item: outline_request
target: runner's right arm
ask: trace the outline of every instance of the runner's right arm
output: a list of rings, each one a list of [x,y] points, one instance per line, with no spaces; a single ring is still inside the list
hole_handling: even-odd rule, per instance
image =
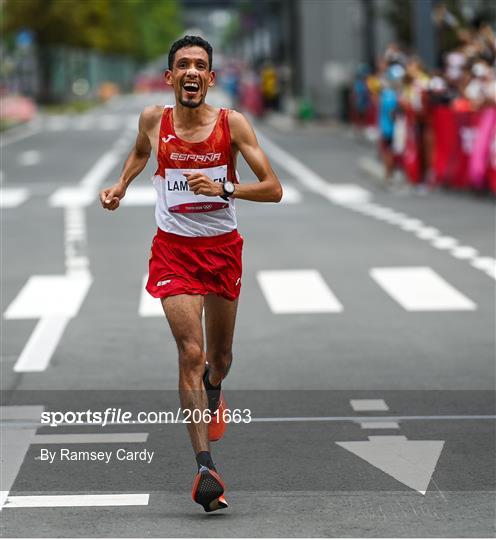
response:
[[[139,129],[135,144],[127,158],[118,181],[112,186],[105,189],[100,192],[100,199],[103,208],[110,210],[115,210],[119,207],[120,201],[125,195],[127,188],[134,178],[140,174],[145,167],[151,154],[152,148],[148,134],[153,117],[154,107],[150,107],[145,109],[141,114],[139,120]]]

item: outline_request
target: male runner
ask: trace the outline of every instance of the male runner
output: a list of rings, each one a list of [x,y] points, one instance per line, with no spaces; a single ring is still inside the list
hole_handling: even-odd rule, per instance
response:
[[[210,452],[209,441],[221,439],[225,428],[223,413],[225,406],[221,392],[221,383],[228,373],[232,359],[232,345],[242,270],[241,258],[243,239],[238,233],[234,204],[235,199],[263,202],[279,202],[282,196],[282,187],[258,143],[252,127],[242,114],[232,110],[215,108],[205,103],[207,89],[215,84],[215,73],[212,69],[212,49],[209,43],[197,36],[186,36],[172,44],[169,54],[165,82],[174,89],[176,104],[173,108],[158,106],[147,107],[141,114],[136,142],[125,163],[118,182],[100,193],[103,209],[116,210],[130,183],[144,168],[153,149],[159,163],[153,181],[157,191],[156,216],[158,229],[153,241],[146,289],[152,296],[160,298],[179,352],[179,394],[183,410],[210,410],[213,419],[208,423],[201,421],[187,424],[198,467],[193,487],[193,499],[208,512],[227,507],[224,492],[225,486],[215,468]],[[241,185],[237,180],[236,161],[239,151],[260,181]],[[204,344],[202,320],[205,311],[206,349]]]

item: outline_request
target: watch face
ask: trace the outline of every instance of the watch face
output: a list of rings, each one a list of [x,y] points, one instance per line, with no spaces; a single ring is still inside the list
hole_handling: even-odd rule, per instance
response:
[[[224,186],[224,190],[230,195],[234,193],[235,187],[233,183],[228,181],[229,182],[225,182]]]

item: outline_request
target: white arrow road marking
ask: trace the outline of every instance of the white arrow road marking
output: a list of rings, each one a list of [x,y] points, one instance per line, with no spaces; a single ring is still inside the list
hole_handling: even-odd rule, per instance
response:
[[[14,208],[19,206],[27,200],[28,196],[28,190],[25,188],[0,188],[0,208]]]
[[[142,281],[141,294],[139,306],[139,316],[144,317],[162,317],[164,314],[162,306],[160,299],[152,297],[146,290],[145,288],[148,278],[148,274],[145,274]]]
[[[391,268],[374,268],[370,270],[371,277],[395,300],[407,311],[434,311],[475,310],[477,305],[453,287],[429,267],[395,267]]]
[[[279,314],[312,313],[322,313],[341,312],[343,307],[326,283],[320,273],[316,270],[281,270],[259,271],[257,275],[257,279],[268,304],[273,312]]]
[[[0,407],[0,414],[2,422],[0,442],[1,458],[0,493],[0,511],[8,498],[9,492],[15,480],[36,430],[41,414],[44,409],[42,406],[10,406],[6,407]],[[8,425],[2,424],[5,419],[33,420],[38,423],[33,423],[33,427],[24,427],[21,429]]]
[[[444,441],[416,441],[408,440],[403,436],[370,436],[368,441],[336,442],[336,444],[356,455],[368,463],[379,469],[409,487],[425,495],[444,445]]]
[[[31,276],[25,285],[8,307],[4,315],[6,319],[40,319],[14,366],[14,372],[42,371],[46,369],[70,319],[76,316],[92,282],[91,276],[86,271],[72,274],[57,276]]]
[[[139,506],[148,505],[149,501],[149,494],[120,494],[96,494],[74,495],[33,496],[11,496],[7,498],[4,508],[52,507],[81,507],[104,506]]]

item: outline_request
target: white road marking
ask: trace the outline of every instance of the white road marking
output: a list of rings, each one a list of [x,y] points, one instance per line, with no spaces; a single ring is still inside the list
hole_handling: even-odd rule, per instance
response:
[[[458,241],[454,238],[450,237],[438,237],[433,239],[432,244],[435,247],[442,250],[447,249],[451,249],[457,246],[458,245]]]
[[[29,151],[24,151],[20,153],[18,157],[18,161],[19,165],[24,166],[33,166],[38,164],[41,160],[41,153],[37,150],[27,150]]]
[[[398,225],[404,230],[407,231],[417,231],[423,228],[424,226],[423,222],[421,220],[408,218],[404,220]]]
[[[425,495],[443,448],[445,441],[440,440],[430,441],[407,440],[404,436],[370,436],[368,441],[336,442],[337,445],[351,452],[370,464],[411,488]]]
[[[426,240],[434,239],[440,235],[440,231],[437,229],[433,227],[425,227],[420,229],[420,230],[416,232],[416,236],[421,239]]]
[[[117,115],[110,115],[109,114],[102,116],[99,120],[98,127],[103,130],[115,130],[119,128],[122,124],[122,118]]]
[[[474,248],[470,246],[456,246],[452,249],[451,253],[455,258],[462,259],[472,259],[478,255],[478,251]]]
[[[474,422],[483,421],[496,421],[496,415],[433,415],[419,416],[415,415],[407,416],[364,416],[360,417],[354,416],[333,416],[311,417],[253,417],[250,422],[271,423],[298,422],[351,422],[355,423],[392,421],[396,422],[415,421],[425,421],[429,422],[436,421],[470,421]],[[8,420],[4,423],[9,426],[24,427],[38,426],[40,421],[24,421]],[[125,422],[110,422],[106,425],[119,426],[128,426],[129,424]],[[62,423],[58,426],[65,427],[74,427],[74,424]],[[150,422],[143,422],[139,425],[156,425],[156,423]],[[82,423],[78,426],[94,426],[94,424],[86,423]],[[181,419],[178,423],[184,423]]]
[[[152,186],[131,186],[127,191],[125,196],[122,200],[122,205],[127,206],[154,206],[156,201],[156,189]]]
[[[92,443],[97,443],[101,444],[106,443],[142,443],[147,441],[149,433],[77,433],[75,434],[36,434],[33,438],[31,444],[69,444]]]
[[[93,128],[94,122],[95,121],[94,117],[93,117],[89,115],[85,115],[75,119],[72,123],[72,127],[76,130],[88,130]]]
[[[303,198],[301,193],[291,185],[283,185],[283,196],[279,204],[296,204],[301,202]]]
[[[36,134],[41,130],[41,126],[39,121],[35,120],[30,123],[26,126],[22,126],[18,129],[9,130],[9,133],[2,133],[0,137],[0,149],[10,144],[14,143],[32,136]]]
[[[0,208],[14,208],[19,206],[27,200],[29,191],[25,188],[0,188]]]
[[[354,411],[385,411],[390,410],[386,403],[383,399],[351,399],[350,404]]]
[[[120,155],[112,149],[101,156],[98,160],[84,176],[77,187],[63,187],[56,190],[49,199],[50,206],[55,207],[78,206],[88,206],[93,202],[96,196],[99,185],[103,182],[110,172],[116,165],[117,165]]]
[[[479,257],[472,260],[471,265],[475,268],[485,271],[489,273],[493,273],[496,268],[496,259],[489,257]]]
[[[76,316],[91,284],[92,278],[85,273],[70,275],[35,275],[30,277],[24,286],[8,307],[3,316],[7,319],[34,319],[44,317],[71,318]]]
[[[120,493],[116,494],[98,494],[76,495],[49,495],[27,496],[9,496],[5,504],[4,508],[56,507],[83,507],[106,506],[141,506],[148,505],[149,499],[149,494],[127,494]]]
[[[367,190],[355,184],[328,184],[326,192],[326,197],[332,202],[343,205],[354,204],[358,202],[368,202],[371,198],[371,193]]]
[[[0,413],[2,421],[0,441],[1,466],[0,483],[0,511],[8,498],[9,492],[16,478],[37,428],[36,423],[30,427],[24,427],[20,429],[12,425],[7,425],[2,422],[6,419],[14,419],[31,420],[39,422],[41,414],[44,408],[41,406],[10,406],[6,407],[0,407]]]
[[[69,117],[63,115],[61,116],[56,116],[47,118],[45,125],[47,130],[52,131],[60,131],[68,129],[70,126],[70,121]]]
[[[68,275],[56,276],[32,276],[11,303],[4,314],[5,319],[40,319],[22,351],[13,368],[15,372],[38,372],[46,369],[70,319],[76,316],[92,282],[92,277],[86,272]]]
[[[138,312],[140,317],[160,317],[164,316],[162,305],[160,299],[152,297],[145,289],[146,284],[148,279],[148,274],[145,274],[142,281],[141,293]]]
[[[453,287],[429,267],[395,267],[393,268],[373,268],[370,272],[371,277],[395,300],[405,309],[409,311],[437,311],[460,310],[475,310],[477,305]]]
[[[389,421],[390,422],[361,422],[360,425],[362,429],[399,429],[399,425],[397,422],[393,422]]]
[[[281,314],[312,313],[324,313],[341,312],[343,307],[317,270],[272,270],[268,271],[258,271],[257,278],[260,286],[269,306],[274,313]]]

